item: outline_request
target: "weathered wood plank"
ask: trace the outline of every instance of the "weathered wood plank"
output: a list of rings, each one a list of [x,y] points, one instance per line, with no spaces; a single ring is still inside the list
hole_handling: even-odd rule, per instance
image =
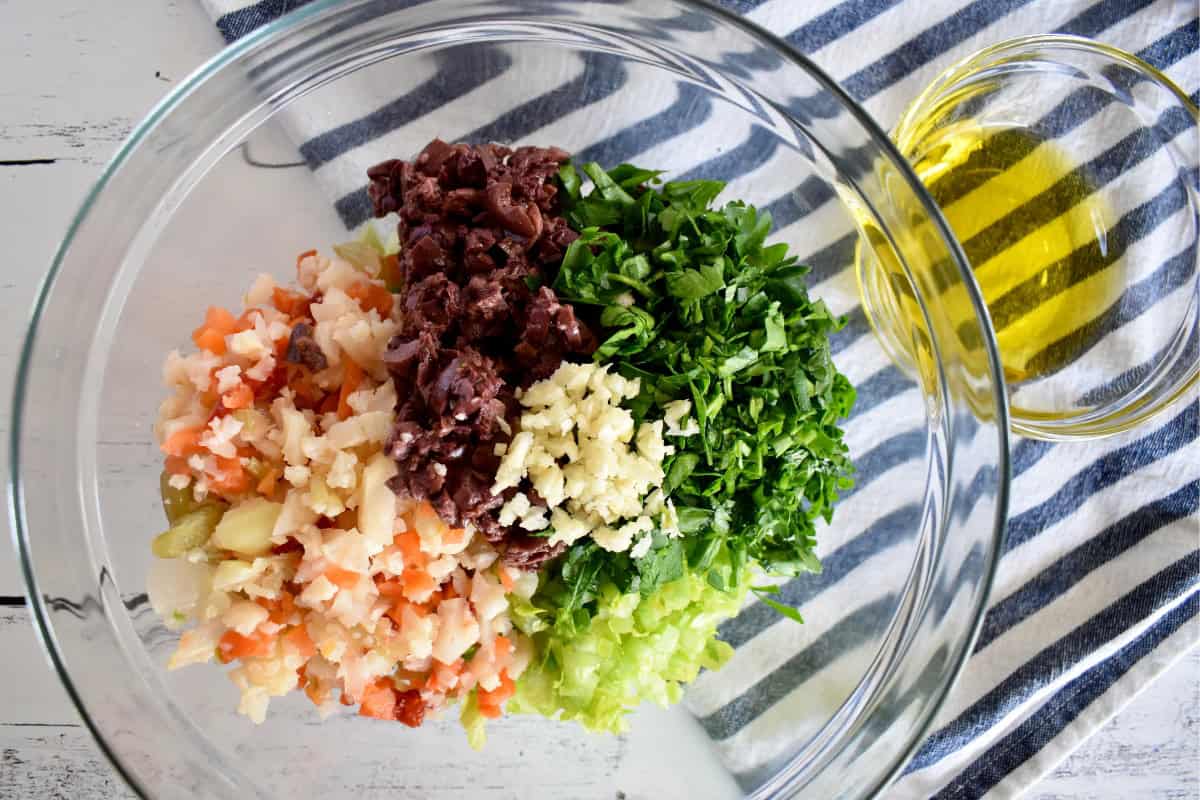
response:
[[[0,723],[0,797],[73,800],[112,799],[133,798],[133,794],[99,753],[87,731],[80,725],[33,725]]]
[[[524,717],[507,723],[506,735],[494,729],[485,758],[463,753],[462,733],[450,719],[417,732],[347,716],[320,724],[305,703],[281,704],[275,711],[280,721],[257,729],[247,721],[241,732],[247,739],[231,748],[242,758],[253,752],[253,764],[242,764],[267,785],[295,782],[295,771],[309,768],[314,796],[436,800],[457,800],[477,790],[488,797],[535,798],[614,798],[621,792],[631,800],[681,796],[713,798],[736,798],[737,789],[714,757],[701,758],[708,746],[699,727],[682,712],[652,712],[626,736],[593,736],[564,723],[560,736],[546,737],[542,720]],[[0,652],[7,654],[5,680],[0,680],[0,748],[5,753],[0,768],[0,798],[64,796],[77,800],[97,800],[114,796],[115,778],[37,648],[27,608],[0,608]],[[211,699],[232,709],[237,697],[233,688],[218,680]],[[433,737],[446,745],[405,748],[411,736]],[[686,774],[674,774],[661,768],[662,760],[689,764]],[[304,746],[319,765],[309,765],[296,755]],[[354,767],[340,771],[324,768],[335,762]]]
[[[1195,650],[1166,672],[1141,696],[1131,703],[1061,764],[1028,794],[1029,800],[1083,800],[1087,798],[1135,798],[1139,800],[1194,800],[1200,793],[1200,650]]]
[[[173,81],[185,75],[222,44],[219,35],[205,19],[198,4],[187,0],[98,3],[75,2],[43,4],[27,0],[12,0],[0,8],[0,73],[10,77],[0,91],[0,161],[43,159],[99,165],[107,160],[116,146]]]
[[[52,725],[81,726],[80,718],[53,671],[36,637],[29,610],[23,607],[1,607],[0,612],[0,651],[3,655],[0,665],[0,724],[13,726],[26,725]],[[1,792],[0,797],[9,797]]]
[[[0,2],[0,74],[18,77],[0,84],[0,234],[10,247],[0,279],[0,307],[12,311],[28,309],[54,249],[84,193],[127,132],[173,82],[194,68],[221,43],[196,4],[190,0],[126,0],[120,4],[68,0],[51,4],[27,0]],[[40,651],[24,608],[0,608],[0,798],[122,798],[131,796],[99,753]],[[1200,705],[1197,701],[1200,654],[1193,653],[1069,758],[1030,795],[1037,800],[1074,800],[1078,798],[1195,798],[1200,792]],[[0,437],[8,438],[11,372],[25,323],[23,312],[0,315]],[[589,789],[559,796],[608,797],[626,789],[629,797],[676,797],[669,787],[638,787],[604,771],[601,757]],[[0,523],[0,596],[21,594],[5,520]],[[432,774],[410,797],[462,796],[471,779],[441,780]],[[381,789],[374,781],[394,769],[395,763],[381,762],[376,774],[353,777],[338,786],[340,794],[353,787],[364,798]],[[560,750],[558,769],[577,769],[587,751]],[[635,762],[643,750],[635,742],[623,754]],[[615,764],[622,752],[606,751]]]
[[[44,4],[33,0],[13,0],[0,4],[0,87],[0,235],[9,247],[0,278],[0,344],[0,438],[7,442],[10,423],[10,386],[30,307],[56,247],[91,183],[132,127],[175,82],[219,49],[222,42],[197,3],[186,0],[130,0],[120,3],[65,2]],[[0,523],[0,596],[19,595],[23,590],[14,562],[6,513]],[[7,481],[7,464],[3,464],[0,474]]]
[[[1179,800],[1196,797],[1200,782],[1200,700],[1195,687],[1200,670],[1199,650],[1189,655],[1064,762],[1028,796],[1033,800],[1122,800],[1133,797],[1149,800]],[[0,652],[7,654],[8,680],[0,681],[0,708],[5,711],[0,727],[0,797],[62,797],[77,800],[124,797],[121,784],[93,743],[37,648],[27,609],[4,608],[0,610]],[[559,784],[564,797],[612,798],[619,789],[630,798],[669,797],[629,781],[629,771],[616,766],[622,758],[636,760],[639,742],[598,739],[590,750],[605,751],[598,761],[586,750],[565,749],[556,760],[569,757],[573,776],[583,769],[591,772],[590,788],[567,789],[572,783]],[[452,775],[431,776],[410,785],[414,797],[451,799],[486,776],[457,775],[463,770],[455,766]],[[405,769],[392,753],[368,774],[339,785],[343,790],[356,785],[359,796],[369,796]],[[546,780],[546,768],[530,761],[526,772]]]

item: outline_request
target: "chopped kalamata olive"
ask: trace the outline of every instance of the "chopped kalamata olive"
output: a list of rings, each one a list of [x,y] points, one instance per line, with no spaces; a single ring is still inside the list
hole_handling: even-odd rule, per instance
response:
[[[400,468],[392,487],[418,499],[428,499],[443,520],[456,527],[470,522],[490,541],[505,546],[507,562],[530,570],[562,551],[517,529],[499,525],[497,514],[507,496],[490,493],[497,463],[496,445],[507,441],[520,411],[513,391],[551,374],[566,356],[588,357],[598,344],[588,326],[548,288],[575,233],[560,214],[556,172],[568,153],[556,148],[453,144],[434,139],[412,162],[391,159],[369,169],[370,195],[377,217],[397,211],[404,290],[400,302],[401,327],[385,354],[401,403],[388,451]]]

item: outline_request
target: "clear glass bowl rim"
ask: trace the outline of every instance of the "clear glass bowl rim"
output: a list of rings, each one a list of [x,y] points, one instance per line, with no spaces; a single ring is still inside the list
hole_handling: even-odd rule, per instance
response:
[[[33,566],[20,472],[20,420],[25,412],[25,397],[37,332],[54,283],[77,232],[109,182],[158,123],[181,104],[200,84],[271,39],[281,38],[304,23],[343,4],[346,0],[315,0],[231,42],[172,88],[131,131],[88,191],[70,223],[41,282],[31,310],[14,377],[8,455],[10,466],[7,494],[10,526],[36,634],[45,654],[94,742],[128,788],[140,797],[144,797],[139,781],[111,748],[77,691],[56,643],[53,624]],[[986,305],[973,279],[965,254],[940,210],[883,128],[818,65],[773,33],[710,0],[672,0],[678,4],[715,17],[745,33],[806,72],[838,101],[888,157],[940,234],[961,277],[980,325],[991,381],[996,388],[993,420],[1000,437],[997,449],[997,471],[1000,476],[987,565],[981,580],[980,600],[967,630],[924,719],[870,794],[877,796],[897,777],[926,736],[967,661],[981,629],[1006,536],[1010,487],[1010,454],[1007,441],[1010,419],[999,353]]]

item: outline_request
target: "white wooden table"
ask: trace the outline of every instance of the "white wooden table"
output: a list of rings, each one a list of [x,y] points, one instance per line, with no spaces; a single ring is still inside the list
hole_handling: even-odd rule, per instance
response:
[[[91,0],[0,0],[0,240],[6,244],[0,279],[0,405],[0,435],[7,439],[12,375],[29,308],[58,241],[87,188],[130,128],[172,85],[220,47],[222,42],[194,0],[123,0],[117,4]],[[0,798],[116,798],[130,794],[93,744],[39,649],[30,621],[5,519],[0,555]],[[1179,799],[1200,797],[1200,653],[1193,652],[1034,788],[1032,798]]]

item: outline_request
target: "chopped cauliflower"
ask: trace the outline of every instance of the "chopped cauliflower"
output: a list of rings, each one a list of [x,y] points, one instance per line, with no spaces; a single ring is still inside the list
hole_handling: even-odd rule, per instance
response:
[[[393,314],[380,315],[378,296],[367,311],[357,301],[365,274],[347,261],[306,254],[298,262],[299,291],[277,285],[269,275],[258,276],[243,299],[254,310],[240,317],[212,308],[205,325],[221,327],[223,348],[207,337],[208,346],[224,352],[168,353],[162,371],[169,393],[160,406],[154,433],[171,458],[165,488],[195,502],[219,499],[224,508],[207,540],[155,565],[147,587],[153,606],[171,629],[184,629],[169,668],[218,660],[233,662],[228,675],[240,692],[239,711],[258,723],[264,720],[271,700],[301,687],[324,717],[352,701],[368,716],[382,713],[370,700],[371,692],[420,690],[421,702],[433,711],[481,686],[497,689],[502,668],[514,679],[533,648],[508,618],[507,586],[530,593],[537,583],[512,570],[496,574],[498,551],[470,525],[451,530],[428,503],[397,496],[390,486],[398,468],[384,447],[391,435],[398,397],[383,356],[398,324]],[[314,373],[310,365],[282,364],[300,303],[313,323],[313,338],[328,364]],[[510,507],[514,524],[545,527],[547,509],[527,502]],[[353,362],[365,373],[356,389],[343,397],[346,364]]]

